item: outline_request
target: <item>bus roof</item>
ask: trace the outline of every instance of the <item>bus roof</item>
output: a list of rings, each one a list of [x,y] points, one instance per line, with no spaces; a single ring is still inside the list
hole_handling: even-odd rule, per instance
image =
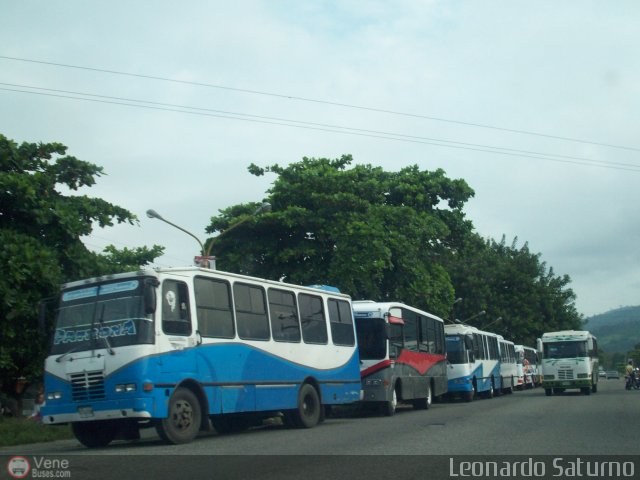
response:
[[[352,302],[353,309],[355,314],[359,312],[378,312],[382,314],[389,312],[393,308],[402,308],[410,310],[420,315],[432,318],[441,322],[445,322],[441,318],[435,315],[405,304],[400,302],[377,302],[370,300],[360,300]]]
[[[318,285],[308,286],[303,286],[238,274],[219,270],[215,270],[193,266],[187,267],[174,267],[168,268],[146,269],[84,279],[63,284],[60,288],[66,289],[89,285],[95,283],[137,277],[150,277],[159,278],[165,275],[171,275],[189,277],[202,276],[231,278],[236,280],[265,283],[271,286],[281,288],[286,287],[318,293],[328,293],[332,296],[350,299],[349,295],[342,293],[328,290],[325,286]]]
[[[499,339],[503,339],[502,336],[492,332],[484,331],[472,326],[464,324],[446,324],[445,327],[445,334],[466,334],[479,333],[484,334],[495,337]]]
[[[556,342],[578,340],[586,340],[590,338],[596,338],[588,331],[564,330],[566,331],[548,332],[544,333],[541,338],[543,342]]]

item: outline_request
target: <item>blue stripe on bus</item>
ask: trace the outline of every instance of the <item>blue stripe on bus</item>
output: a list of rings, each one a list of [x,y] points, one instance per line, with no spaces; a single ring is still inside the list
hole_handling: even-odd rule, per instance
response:
[[[252,411],[291,409],[296,408],[298,385],[311,376],[318,384],[324,404],[342,404],[359,401],[360,391],[359,359],[356,349],[345,364],[331,369],[310,368],[247,345],[227,343],[205,345],[143,358],[133,362],[107,376],[104,380],[104,399],[92,398],[84,402],[72,400],[72,390],[70,382],[46,373],[47,392],[61,391],[64,397],[59,400],[49,400],[43,408],[43,415],[53,416],[65,413],[75,413],[80,405],[92,405],[94,411],[131,409],[149,412],[154,418],[163,418],[167,416],[168,397],[175,386],[187,379],[193,379],[202,386],[208,401],[210,414]],[[115,385],[137,383],[135,392],[115,393]],[[142,392],[142,385],[145,381],[161,387],[148,392]],[[85,393],[80,389],[75,396],[82,398]]]

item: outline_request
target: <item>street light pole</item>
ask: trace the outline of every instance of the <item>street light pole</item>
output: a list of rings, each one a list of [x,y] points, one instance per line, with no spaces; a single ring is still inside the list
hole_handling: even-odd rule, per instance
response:
[[[151,218],[155,218],[160,220],[180,230],[194,238],[198,242],[200,249],[201,254],[205,253],[204,252],[204,246],[200,240],[194,234],[183,228],[167,220],[154,210],[150,209],[146,211],[147,217]]]
[[[464,320],[458,322],[465,324],[471,320],[472,320],[478,317],[482,316],[486,314],[486,311],[483,310]]]
[[[485,329],[490,326],[502,320],[503,318],[504,317],[500,316],[488,324],[487,325],[483,325],[482,328]]]

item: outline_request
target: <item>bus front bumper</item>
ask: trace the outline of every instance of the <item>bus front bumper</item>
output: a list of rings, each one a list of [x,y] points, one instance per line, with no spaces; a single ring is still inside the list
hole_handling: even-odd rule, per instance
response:
[[[42,422],[46,424],[56,424],[85,421],[90,421],[120,419],[132,418],[143,419],[151,418],[154,410],[154,399],[149,397],[133,398],[114,400],[95,401],[90,404],[68,403],[58,403],[55,401],[48,401],[49,405],[45,405],[42,410]]]
[[[592,385],[591,378],[586,379],[564,380],[542,380],[542,387],[545,389],[565,389],[578,388],[591,387]]]

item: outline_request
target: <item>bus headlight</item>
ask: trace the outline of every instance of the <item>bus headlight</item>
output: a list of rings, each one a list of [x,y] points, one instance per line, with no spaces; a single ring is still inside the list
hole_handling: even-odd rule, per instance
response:
[[[56,392],[48,392],[46,398],[48,400],[58,400],[62,398],[62,393],[58,391],[54,391]]]
[[[543,380],[554,380],[554,375],[544,375],[543,378]]]
[[[382,384],[382,380],[380,379],[369,379],[365,381],[365,385],[368,386],[379,386]]]
[[[128,384],[119,384],[115,386],[115,392],[117,393],[130,392],[136,391],[136,384],[132,383]]]
[[[579,373],[577,376],[577,378],[589,378],[589,374],[587,373]]]

